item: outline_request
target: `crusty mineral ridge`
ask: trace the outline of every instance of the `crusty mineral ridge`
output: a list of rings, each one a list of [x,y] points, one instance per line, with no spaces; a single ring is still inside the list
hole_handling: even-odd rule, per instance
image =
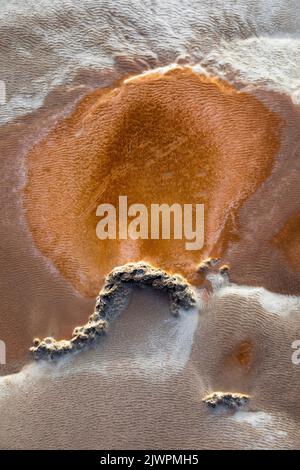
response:
[[[202,261],[201,262],[198,266],[197,271],[199,273],[206,273],[209,269],[214,267],[218,265],[219,261],[219,258],[210,258],[210,257]]]
[[[219,406],[222,406],[226,408],[235,410],[248,404],[250,399],[249,395],[237,393],[221,392],[215,392],[204,397],[202,401],[207,404],[211,408],[215,408]]]
[[[146,263],[140,262],[136,263],[129,263],[123,266],[113,269],[106,278],[104,285],[99,294],[96,300],[95,309],[93,313],[86,324],[75,328],[71,339],[58,341],[53,338],[49,337],[40,340],[36,337],[33,341],[33,345],[30,350],[36,360],[46,358],[53,359],[72,351],[79,350],[87,344],[93,342],[96,338],[104,333],[108,325],[109,321],[113,320],[124,308],[134,287],[144,287],[148,286],[168,293],[170,301],[170,309],[172,314],[176,316],[179,314],[179,307],[187,309],[195,305],[196,299],[194,292],[185,279],[178,275],[171,275]]]

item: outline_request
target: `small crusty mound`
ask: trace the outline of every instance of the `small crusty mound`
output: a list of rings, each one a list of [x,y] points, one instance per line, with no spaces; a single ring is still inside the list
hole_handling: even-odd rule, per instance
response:
[[[97,298],[94,312],[89,318],[87,323],[74,329],[71,340],[62,340],[58,341],[50,337],[45,338],[41,340],[36,337],[33,341],[33,345],[30,350],[36,360],[46,358],[53,359],[72,351],[78,350],[90,343],[105,332],[109,321],[116,317],[124,307],[132,290],[136,286],[143,287],[148,286],[168,293],[170,301],[170,309],[172,314],[176,316],[179,314],[179,307],[187,309],[195,305],[196,299],[194,292],[185,279],[178,275],[171,275],[163,271],[143,262],[129,263],[123,266],[113,269],[106,278],[104,285]]]
[[[223,392],[215,392],[204,397],[202,401],[207,404],[211,408],[215,408],[219,406],[223,406],[223,407],[235,410],[248,404],[250,399],[249,395],[237,393]]]

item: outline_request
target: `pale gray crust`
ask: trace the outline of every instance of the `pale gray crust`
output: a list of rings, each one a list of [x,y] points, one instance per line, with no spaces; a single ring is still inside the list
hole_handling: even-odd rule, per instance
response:
[[[93,342],[100,336],[104,334],[110,321],[112,321],[124,308],[134,287],[149,287],[166,292],[170,300],[170,311],[175,316],[179,315],[179,308],[187,309],[194,306],[196,302],[196,297],[194,292],[191,287],[185,279],[179,275],[172,275],[143,262],[129,263],[123,266],[113,269],[106,278],[104,285],[97,298],[94,311],[85,325],[76,327],[70,340],[62,340],[58,341],[50,337],[45,338],[41,340],[36,337],[33,341],[33,345],[30,349],[34,359],[54,359],[73,351],[78,350]]]

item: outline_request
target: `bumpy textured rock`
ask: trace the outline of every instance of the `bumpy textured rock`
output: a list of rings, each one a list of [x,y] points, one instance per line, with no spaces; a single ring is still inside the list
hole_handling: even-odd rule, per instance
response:
[[[237,393],[232,393],[216,392],[211,394],[204,397],[202,401],[207,404],[211,408],[215,408],[219,406],[222,406],[226,408],[233,409],[237,409],[246,406],[249,402],[250,398],[249,395]]]
[[[219,258],[208,258],[204,260],[198,265],[197,272],[200,273],[205,273],[211,268],[213,268],[217,266],[219,262]]]
[[[132,291],[134,286],[144,287],[148,286],[168,293],[170,301],[170,309],[172,314],[176,316],[179,314],[179,308],[187,309],[195,305],[196,299],[194,292],[188,283],[180,275],[171,275],[146,263],[140,262],[138,263],[129,263],[123,266],[113,269],[106,278],[104,285],[97,298],[94,312],[85,325],[76,327],[70,340],[64,340],[58,341],[50,337],[41,340],[36,337],[33,341],[33,346],[29,349],[35,359],[53,359],[63,355],[72,351],[78,350],[90,343],[103,334],[107,328],[109,321],[113,320],[124,308]]]

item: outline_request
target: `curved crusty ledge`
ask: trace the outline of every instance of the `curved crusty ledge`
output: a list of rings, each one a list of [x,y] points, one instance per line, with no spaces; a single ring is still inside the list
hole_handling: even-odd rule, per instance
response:
[[[95,309],[93,313],[86,324],[75,328],[71,340],[62,340],[58,341],[50,337],[45,338],[41,340],[37,338],[33,340],[33,346],[29,349],[35,359],[51,359],[56,358],[72,351],[78,350],[92,342],[98,337],[104,334],[109,322],[115,318],[124,308],[132,291],[132,288],[136,286],[143,287],[148,286],[168,293],[170,301],[170,309],[172,314],[176,316],[179,314],[179,308],[187,309],[195,305],[196,301],[195,293],[185,279],[179,275],[171,275],[144,262],[130,263],[112,270],[105,279],[105,283],[96,300]]]

